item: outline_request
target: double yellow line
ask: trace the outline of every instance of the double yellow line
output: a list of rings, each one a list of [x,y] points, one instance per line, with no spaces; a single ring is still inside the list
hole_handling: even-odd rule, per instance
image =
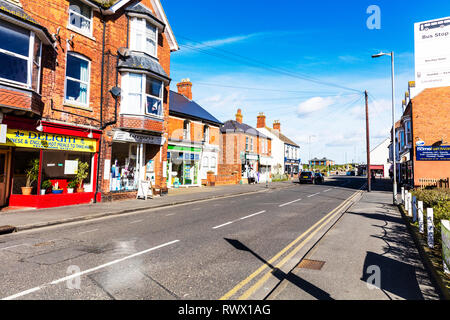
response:
[[[273,257],[249,276],[220,298],[220,300],[227,300],[232,297],[240,290],[276,261],[285,253],[295,245],[309,233],[317,227],[317,229],[313,232],[296,247],[274,267],[280,269],[290,259],[319,231],[339,213],[341,209],[351,202],[361,191],[359,190],[325,216],[292,242]],[[269,271],[260,279],[242,294],[238,299],[243,300],[247,299],[267,281],[271,274],[271,270],[267,270]]]

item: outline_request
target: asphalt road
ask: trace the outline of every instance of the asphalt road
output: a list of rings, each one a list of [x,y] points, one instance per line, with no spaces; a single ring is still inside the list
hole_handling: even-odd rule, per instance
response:
[[[153,210],[7,235],[0,237],[0,298],[17,299],[218,299],[229,293],[227,298],[236,299],[255,279],[249,277],[269,262],[296,238],[309,229],[353,194],[364,184],[365,180],[357,177],[339,177],[320,185],[301,185],[294,183],[292,187],[250,195],[239,196]],[[242,288],[235,289],[240,283]]]

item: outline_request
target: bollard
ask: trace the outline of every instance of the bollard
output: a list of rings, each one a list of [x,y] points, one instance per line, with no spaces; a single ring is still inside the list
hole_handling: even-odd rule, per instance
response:
[[[412,196],[411,192],[408,192],[408,216],[411,217],[412,215],[412,204],[413,206],[412,202],[413,198],[412,200]]]
[[[433,208],[427,208],[427,232],[428,246],[431,248],[435,247],[434,246],[434,234],[433,215]]]
[[[417,199],[414,195],[412,198],[412,206],[413,220],[414,224],[417,220]]]
[[[403,187],[401,187],[401,194],[402,204],[405,204],[405,188]]]
[[[405,211],[408,212],[409,204],[408,198],[409,194],[406,190],[405,192],[405,201],[404,208],[405,206]]]
[[[423,209],[423,201],[418,201],[418,213],[419,227],[419,231],[422,235],[424,232]]]

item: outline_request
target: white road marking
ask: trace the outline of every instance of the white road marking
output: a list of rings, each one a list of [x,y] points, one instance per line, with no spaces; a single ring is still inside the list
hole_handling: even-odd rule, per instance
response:
[[[328,189],[323,191],[324,193],[327,192],[331,191],[331,189]]]
[[[0,248],[0,250],[5,250],[11,248],[17,247],[20,246],[24,246],[24,245],[28,246],[30,244],[25,243],[24,244],[20,244],[6,247]]]
[[[266,210],[265,210],[258,212],[241,218],[238,220],[242,220],[255,216],[266,212]]]
[[[100,230],[98,229],[94,229],[92,230],[81,232],[80,231],[79,235],[93,232]]]
[[[169,214],[165,215],[167,216],[172,216],[176,214],[177,213],[171,213]]]
[[[311,195],[307,196],[309,197],[312,197],[317,195],[321,193],[316,193]]]
[[[288,205],[302,200],[303,199],[298,199],[284,204],[279,205],[279,207],[283,207]]]
[[[142,220],[137,220],[135,221],[129,223],[132,224],[138,223],[143,221],[145,220],[140,219]]]
[[[40,290],[51,285],[60,284],[58,283],[64,282],[71,279],[79,277],[86,274],[118,263],[150,252],[173,244],[178,242],[181,240],[175,240],[146,250],[127,256],[93,268],[64,277],[34,288],[24,291],[18,293],[4,298],[1,300],[10,300],[27,295],[30,293]]]
[[[228,222],[218,226],[213,227],[213,229],[217,229],[222,227],[233,223],[234,222],[230,221]]]

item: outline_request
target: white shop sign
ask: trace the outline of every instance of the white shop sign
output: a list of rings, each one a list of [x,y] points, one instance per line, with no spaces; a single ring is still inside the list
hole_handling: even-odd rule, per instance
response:
[[[129,132],[121,131],[115,131],[114,134],[114,138],[112,138],[116,141],[121,141],[137,143],[149,144],[158,145],[164,145],[165,141],[165,138],[160,136],[155,136],[139,134]]]

